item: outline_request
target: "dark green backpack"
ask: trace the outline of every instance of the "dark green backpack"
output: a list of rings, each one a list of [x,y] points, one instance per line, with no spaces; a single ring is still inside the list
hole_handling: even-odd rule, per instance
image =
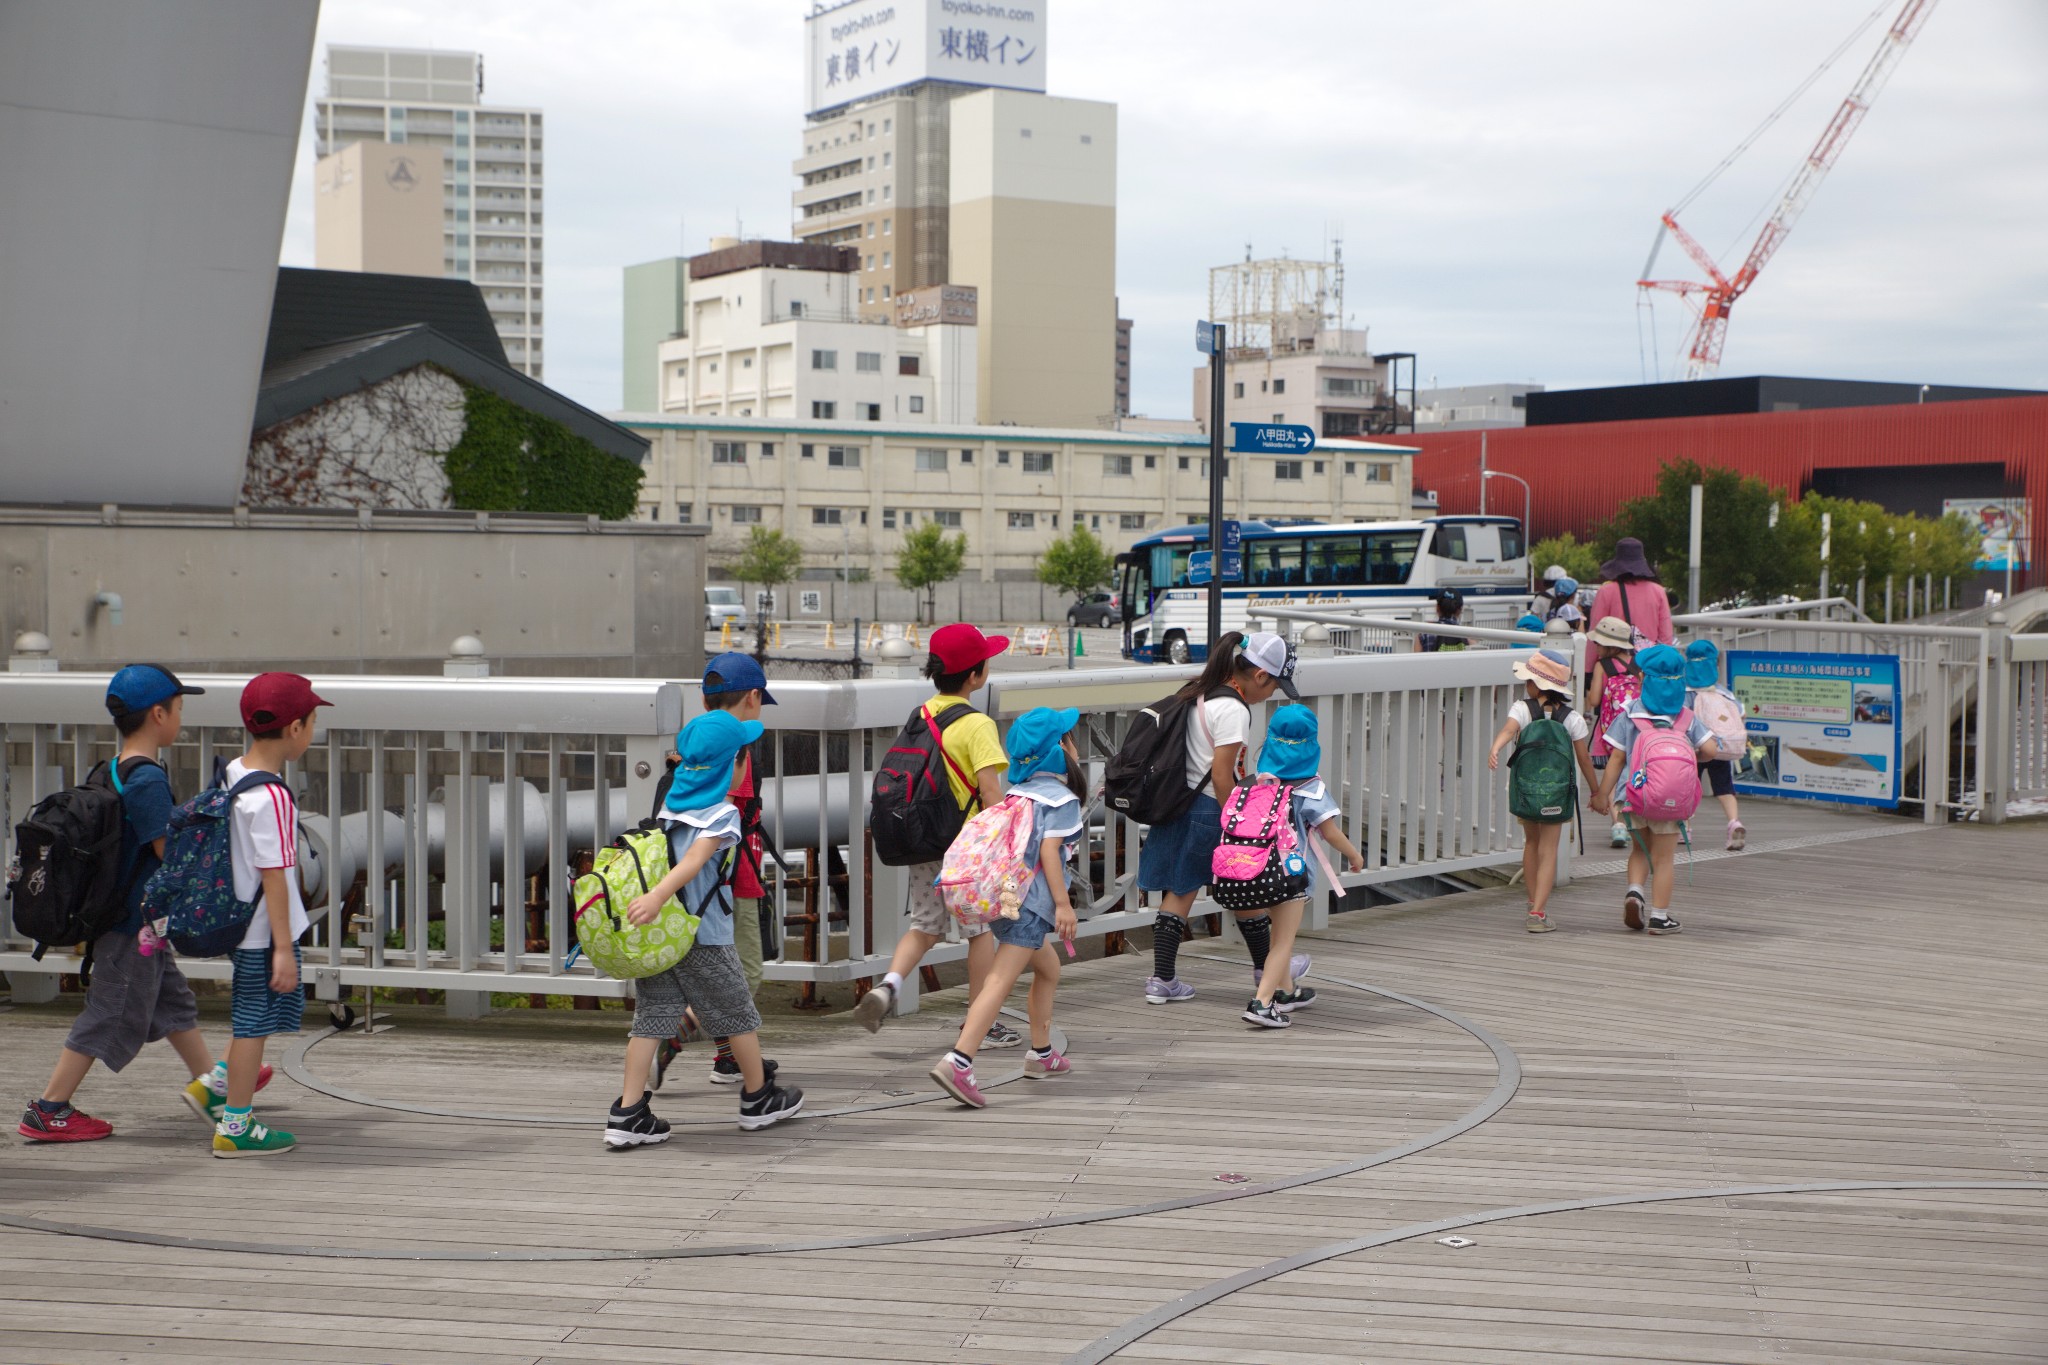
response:
[[[1563,824],[1572,820],[1577,810],[1576,771],[1572,742],[1563,719],[1571,714],[1567,706],[1556,711],[1540,713],[1521,729],[1509,765],[1509,809],[1516,818],[1540,824]]]

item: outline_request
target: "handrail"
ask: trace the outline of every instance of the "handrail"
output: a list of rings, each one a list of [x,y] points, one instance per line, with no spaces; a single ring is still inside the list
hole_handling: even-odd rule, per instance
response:
[[[1302,621],[1315,624],[1395,630],[1415,634],[1433,634],[1465,639],[1497,641],[1529,648],[1539,647],[1541,639],[1532,639],[1532,632],[1461,626],[1449,623],[1359,614],[1308,611],[1289,607],[1254,605],[1246,611],[1248,620]]]
[[[1828,598],[1802,600],[1790,602],[1762,604],[1746,607],[1696,613],[1691,617],[1677,617],[1674,621],[1706,617],[1718,619],[1751,618],[1803,611],[1823,610],[1832,607],[1844,607],[1866,623],[1872,619],[1846,597],[1833,596]]]

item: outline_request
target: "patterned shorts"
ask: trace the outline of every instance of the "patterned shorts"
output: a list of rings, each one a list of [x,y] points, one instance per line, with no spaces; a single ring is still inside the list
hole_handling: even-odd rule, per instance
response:
[[[946,937],[949,930],[956,930],[961,939],[970,939],[990,931],[987,925],[960,925],[947,908],[934,883],[943,867],[941,860],[911,865],[907,870],[909,881],[908,919],[910,928],[940,938]]]
[[[302,988],[280,993],[270,990],[272,951],[270,947],[236,949],[231,955],[233,971],[231,989],[232,1033],[233,1038],[260,1038],[282,1033],[296,1033],[302,1030],[305,1001]],[[303,970],[302,957],[298,944],[293,944],[293,957]]]

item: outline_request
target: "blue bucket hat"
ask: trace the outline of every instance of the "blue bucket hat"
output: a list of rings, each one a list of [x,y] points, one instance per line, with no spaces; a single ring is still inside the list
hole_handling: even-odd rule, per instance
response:
[[[1688,688],[1695,689],[1713,688],[1719,684],[1718,648],[1711,640],[1701,638],[1689,642],[1685,649],[1685,681]]]
[[[1008,778],[1013,785],[1041,773],[1063,775],[1066,771],[1066,760],[1061,741],[1078,723],[1081,714],[1077,708],[1055,709],[1038,706],[1020,715],[1011,725],[1005,740],[1005,746],[1009,759]]]
[[[1287,782],[1305,781],[1318,775],[1320,764],[1319,724],[1316,713],[1308,706],[1294,705],[1281,708],[1271,718],[1256,770],[1260,774],[1267,774]]]
[[[1646,710],[1655,715],[1676,716],[1684,708],[1686,697],[1685,658],[1675,646],[1660,644],[1638,651],[1635,661],[1642,674],[1641,698]]]
[[[709,711],[691,720],[677,735],[678,764],[664,807],[674,814],[704,808],[725,800],[732,786],[734,762],[740,750],[759,739],[765,728],[760,721],[741,721],[724,711]]]
[[[762,691],[763,705],[776,704],[776,700],[768,693],[766,676],[758,662],[748,655],[738,652],[726,652],[710,660],[705,671],[705,683],[702,690],[705,695],[714,695],[758,689]],[[709,680],[713,674],[718,675],[719,682],[714,684]]]
[[[1532,612],[1523,614],[1515,624],[1515,630],[1540,633],[1544,630],[1545,622],[1542,617]]]

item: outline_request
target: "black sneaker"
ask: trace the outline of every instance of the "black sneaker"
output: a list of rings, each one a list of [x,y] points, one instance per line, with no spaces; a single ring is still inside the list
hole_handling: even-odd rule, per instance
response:
[[[682,1053],[682,1044],[676,1039],[662,1039],[658,1048],[649,1089],[660,1091],[664,1083],[666,1073],[672,1063]]]
[[[743,1084],[743,1073],[738,1063],[731,1058],[721,1057],[716,1060],[709,1076],[710,1083],[721,1085]],[[777,1062],[764,1058],[763,1065],[765,1081],[772,1086],[777,1069]]]
[[[744,1130],[753,1130],[767,1127],[797,1116],[802,1107],[803,1095],[801,1089],[776,1086],[771,1074],[761,1090],[752,1094],[742,1094],[739,1115],[739,1126]]]
[[[1681,933],[1680,921],[1674,916],[1657,917],[1653,914],[1647,921],[1647,933],[1654,936]]]
[[[1248,1004],[1241,1017],[1246,1022],[1269,1029],[1283,1029],[1291,1027],[1291,1019],[1279,1008],[1277,998],[1272,1004],[1262,1003],[1254,997]]]
[[[656,1144],[667,1141],[670,1136],[670,1125],[653,1114],[648,1100],[644,1097],[632,1110],[623,1109],[617,1100],[611,1107],[604,1136],[605,1147],[616,1150],[634,1146]]]
[[[1026,1041],[1025,1035],[997,1020],[989,1028],[982,1043],[982,1047],[1000,1049],[1020,1047]]]
[[[1274,1007],[1284,1014],[1290,1014],[1295,1011],[1313,1006],[1317,999],[1317,992],[1311,987],[1299,986],[1292,992],[1276,992],[1272,1003]]]

